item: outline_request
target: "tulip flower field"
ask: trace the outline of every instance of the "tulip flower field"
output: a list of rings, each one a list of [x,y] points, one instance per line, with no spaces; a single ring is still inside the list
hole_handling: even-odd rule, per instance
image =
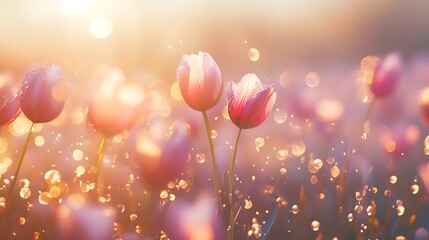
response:
[[[0,239],[129,240],[214,240],[327,239],[331,240],[368,239],[429,240],[429,49],[422,30],[426,25],[415,20],[400,22],[398,11],[408,16],[403,4],[364,6],[357,3],[345,3],[344,14],[337,15],[329,4],[310,7],[305,4],[274,1],[271,7],[249,0],[248,7],[230,12],[228,3],[195,3],[168,1],[162,3],[99,1],[73,0],[37,0],[38,6],[20,1],[0,5],[0,58]],[[18,8],[16,17],[1,9]],[[426,17],[415,7],[413,13],[417,19]],[[420,36],[412,40],[403,36]]]

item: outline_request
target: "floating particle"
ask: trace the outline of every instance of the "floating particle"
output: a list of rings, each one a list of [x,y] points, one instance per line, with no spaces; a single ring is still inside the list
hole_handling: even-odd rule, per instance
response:
[[[199,163],[204,163],[206,160],[205,154],[203,153],[197,153],[196,156],[196,161]]]
[[[396,176],[394,175],[393,174],[390,178],[390,182],[391,184],[395,184],[397,181],[398,180]]]
[[[334,166],[330,168],[330,171],[331,175],[333,178],[337,178],[340,174],[340,168],[339,170],[338,166]]]
[[[311,226],[312,230],[314,231],[318,231],[320,227],[320,222],[315,220],[316,221],[312,221]]]
[[[135,179],[135,175],[133,174],[129,174],[128,179],[128,183],[134,183]]]
[[[397,215],[400,216],[402,216],[403,215],[405,211],[405,207],[401,205],[399,206],[397,206],[396,211],[397,211]]]
[[[363,200],[364,194],[363,194],[360,192],[355,192],[355,197],[358,202],[359,200],[359,202]]]
[[[48,205],[51,200],[52,200],[52,195],[51,197],[50,193],[46,192],[43,192],[39,194],[38,200],[40,204],[44,205]]]
[[[35,240],[41,239],[40,238],[40,233],[36,231],[35,233],[34,231],[33,238]]]
[[[363,210],[363,206],[360,204],[359,204],[355,206],[355,210],[357,213],[361,213]]]
[[[6,201],[5,197],[0,197],[0,208],[4,208],[6,205]]]
[[[19,183],[19,186],[22,188],[28,188],[30,185],[30,181],[27,179],[21,179]]]
[[[118,204],[117,207],[118,208],[120,213],[123,213],[125,210],[125,205],[123,204]]]
[[[404,236],[400,235],[398,236],[396,236],[395,240],[406,240],[406,238]]]
[[[366,210],[368,216],[371,216],[373,213],[373,207],[372,206],[368,206]]]
[[[135,214],[131,214],[130,217],[129,217],[131,221],[135,221],[137,219],[137,215]]]
[[[315,159],[313,160],[314,166],[314,168],[318,170],[320,170],[323,166],[323,161],[319,159]]]
[[[313,175],[310,177],[310,181],[313,185],[316,184],[317,184],[318,180],[317,176]]]
[[[74,160],[78,161],[82,160],[84,156],[83,151],[79,149],[75,149],[72,154]]]
[[[166,199],[168,196],[168,191],[164,190],[162,190],[160,194],[160,198],[162,199]]]
[[[299,212],[299,207],[297,205],[293,205],[292,208],[292,213],[294,214],[298,214]]]
[[[60,186],[56,185],[52,185],[49,189],[49,194],[50,194],[52,198],[56,198],[60,196],[62,191],[60,190],[62,190]]]
[[[78,177],[82,176],[85,172],[86,171],[85,167],[81,166],[78,166],[75,171],[76,172],[76,176]]]
[[[264,138],[260,137],[259,137],[255,139],[255,144],[257,148],[260,148],[264,146],[265,142]]]
[[[136,225],[135,230],[136,233],[140,234],[142,231],[141,227],[139,226],[141,225]]]
[[[258,61],[260,57],[260,53],[258,49],[254,48],[250,48],[247,53],[248,58],[252,61]]]
[[[59,171],[53,169],[46,172],[44,176],[46,182],[50,185],[61,182],[61,173],[60,175]]]
[[[276,123],[280,124],[284,123],[287,119],[287,112],[283,109],[276,108],[273,114],[274,119]]]
[[[169,194],[168,198],[170,201],[174,201],[176,198],[175,194]]]
[[[321,193],[320,192],[319,197],[322,201],[325,197],[325,194],[324,193]]]
[[[347,217],[347,220],[350,222],[352,222],[354,218],[353,214],[351,213],[349,213]]]
[[[281,150],[278,150],[276,154],[276,158],[281,161],[283,161],[287,159],[289,152],[288,154],[288,150],[284,149],[279,149]]]
[[[20,193],[20,197],[24,199],[28,199],[31,195],[31,191],[30,188],[26,187],[22,188],[21,187]]]
[[[253,205],[251,200],[249,199],[245,199],[245,209],[249,209],[252,208]]]
[[[287,173],[287,169],[285,168],[280,168],[280,174],[285,175]]]
[[[331,156],[329,156],[326,160],[327,163],[331,165],[335,163],[335,158]]]
[[[6,151],[8,147],[8,141],[6,139],[2,138],[0,138],[0,153],[2,153],[6,152]]]
[[[282,197],[278,197],[276,200],[276,204],[279,206],[286,206],[288,204],[286,200]]]
[[[412,194],[417,194],[419,191],[419,186],[417,184],[413,184],[411,187],[411,190]]]
[[[211,130],[211,138],[214,139],[218,136],[218,134],[216,130]]]
[[[298,157],[302,156],[305,152],[306,148],[306,145],[301,141],[299,141],[297,142],[293,144],[292,144],[291,148],[292,154],[293,156]]]
[[[312,72],[308,73],[305,77],[305,83],[308,87],[312,87],[313,88],[318,86],[320,81],[320,78],[318,74],[314,72]]]
[[[188,186],[187,182],[185,180],[181,179],[178,184],[179,188],[182,189],[186,189]]]
[[[20,217],[19,219],[19,223],[20,225],[24,225],[26,223],[26,219],[24,217]]]
[[[36,136],[34,140],[34,144],[38,147],[42,147],[44,145],[45,141],[44,137],[39,135],[40,136]]]

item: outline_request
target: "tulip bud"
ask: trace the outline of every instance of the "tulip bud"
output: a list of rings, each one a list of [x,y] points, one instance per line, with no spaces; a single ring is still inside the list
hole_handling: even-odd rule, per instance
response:
[[[181,93],[185,102],[193,109],[199,111],[205,111],[216,105],[222,94],[223,82],[220,70],[211,56],[207,53],[199,52],[199,54],[185,55],[182,58],[177,71],[177,77]]]
[[[26,74],[21,89],[21,93],[20,102],[22,111],[28,119],[35,123],[43,123],[48,122],[56,118],[61,112],[64,106],[66,95],[66,85],[63,79],[61,68],[57,65],[52,65],[50,66],[36,69]]]
[[[7,84],[1,84],[0,82],[0,127],[8,124],[12,122],[17,118],[20,113],[19,95],[14,95],[11,90]]]
[[[376,97],[384,97],[390,94],[396,89],[401,72],[401,59],[399,55],[395,53],[392,53],[388,55],[378,63],[376,68],[374,72],[373,79],[370,85],[371,90]]]
[[[231,121],[238,127],[242,129],[254,128],[260,125],[268,116],[272,109],[276,99],[276,95],[273,85],[263,85],[255,74],[246,74],[237,85],[230,81],[227,86],[228,107],[228,111]]]
[[[125,77],[121,70],[113,68],[108,70],[104,76],[100,85],[96,91],[89,106],[88,115],[88,120],[96,130],[102,132],[105,136],[110,137],[120,133],[125,130],[133,127],[137,120],[139,115],[139,110],[143,101],[143,94],[137,85],[125,83]]]
[[[135,141],[135,158],[136,164],[141,170],[143,179],[146,184],[153,189],[159,189],[170,181],[175,179],[182,173],[189,158],[189,154],[191,147],[189,136],[189,127],[182,123],[175,126],[172,134],[168,137],[162,139],[151,136],[146,130],[138,130]]]

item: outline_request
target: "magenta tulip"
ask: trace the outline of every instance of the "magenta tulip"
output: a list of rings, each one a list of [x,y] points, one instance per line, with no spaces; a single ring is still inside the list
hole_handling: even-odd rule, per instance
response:
[[[389,95],[396,89],[401,72],[401,59],[399,55],[395,53],[391,53],[379,62],[374,72],[372,83],[370,84],[370,88],[373,93],[375,97],[384,97]]]
[[[227,83],[228,112],[231,120],[235,125],[241,129],[247,129],[259,126],[268,116],[272,109],[276,99],[276,95],[273,85],[263,85],[255,74],[246,74],[238,84],[231,82]]]
[[[220,70],[211,56],[207,53],[199,52],[199,54],[185,55],[182,58],[177,71],[177,77],[181,93],[186,103],[193,109],[199,111],[205,111],[216,105],[222,94],[223,82]]]
[[[20,96],[12,93],[12,92],[8,86],[4,86],[0,87],[0,127],[8,124],[14,121],[19,115],[21,111],[20,110],[20,105],[19,98]]]
[[[110,137],[120,133],[125,130],[132,128],[138,119],[140,106],[143,100],[143,94],[137,85],[126,83],[126,79],[121,70],[114,68],[107,70],[98,88],[95,93],[89,106],[88,115],[88,120],[96,130],[102,132],[106,137]]]
[[[66,85],[63,79],[61,68],[57,65],[52,65],[47,67],[39,68],[30,72],[25,75],[23,85],[22,83],[20,102],[22,111],[28,119],[35,123],[43,123],[48,122],[56,118],[60,114],[63,109],[66,97]]]

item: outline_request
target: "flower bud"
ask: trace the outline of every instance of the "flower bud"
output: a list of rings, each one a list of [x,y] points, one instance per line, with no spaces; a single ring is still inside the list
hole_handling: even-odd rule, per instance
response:
[[[13,94],[11,90],[8,85],[9,84],[1,84],[0,82],[0,127],[8,124],[12,122],[17,118],[20,113],[19,95],[15,94]]]
[[[374,72],[373,79],[370,85],[370,88],[373,93],[375,97],[385,97],[391,94],[396,89],[401,72],[401,59],[399,55],[395,53],[392,53],[388,55],[378,63],[376,68]]]
[[[63,109],[66,97],[66,85],[63,79],[61,68],[57,65],[52,65],[50,66],[36,69],[26,74],[21,89],[21,93],[20,102],[22,111],[28,119],[35,123],[43,123],[48,122],[56,118],[60,114]]]

